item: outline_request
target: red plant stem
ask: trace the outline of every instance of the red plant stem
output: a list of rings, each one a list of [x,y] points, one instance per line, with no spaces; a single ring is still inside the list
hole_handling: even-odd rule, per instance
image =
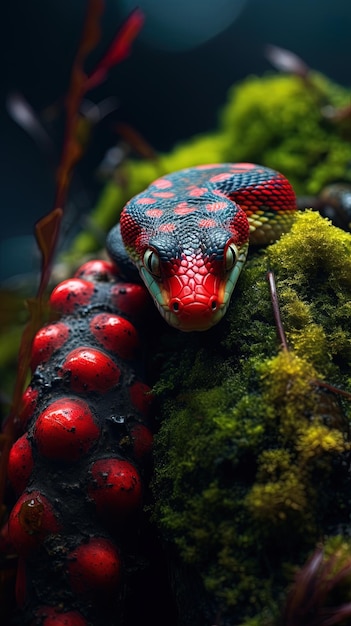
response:
[[[341,395],[349,400],[351,400],[351,393],[349,392],[334,386],[324,381],[317,379],[313,381],[315,385],[321,388],[324,388],[337,395]]]

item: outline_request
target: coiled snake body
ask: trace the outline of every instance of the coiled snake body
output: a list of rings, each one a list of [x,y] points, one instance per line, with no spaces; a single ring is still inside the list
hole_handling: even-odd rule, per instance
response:
[[[246,259],[249,243],[259,245],[271,243],[290,228],[296,209],[296,198],[291,185],[283,175],[269,168],[248,163],[208,165],[186,169],[155,180],[146,190],[129,201],[122,212],[120,224],[109,233],[107,244],[109,253],[120,268],[127,268],[131,261],[138,269],[141,277],[152,296],[158,309],[169,324],[183,331],[205,330],[217,323],[226,311],[235,285]]]

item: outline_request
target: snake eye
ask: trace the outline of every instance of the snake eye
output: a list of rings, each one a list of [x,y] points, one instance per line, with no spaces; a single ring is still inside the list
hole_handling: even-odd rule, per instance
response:
[[[147,249],[144,254],[144,264],[148,271],[153,275],[159,277],[160,275],[160,263],[159,258],[157,254],[154,250],[150,249]]]
[[[234,243],[230,243],[227,247],[225,252],[224,259],[225,268],[227,271],[231,270],[234,266],[236,262],[239,255],[239,253],[237,248]]]

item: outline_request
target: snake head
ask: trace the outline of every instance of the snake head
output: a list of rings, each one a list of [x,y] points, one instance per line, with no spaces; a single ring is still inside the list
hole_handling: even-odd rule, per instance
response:
[[[227,232],[221,231],[216,234],[211,233],[212,251],[202,242],[201,247],[188,249],[180,246],[174,252],[174,241],[167,237],[156,236],[150,240],[142,255],[142,261],[139,265],[139,272],[161,314],[170,325],[182,331],[207,330],[218,322],[226,312],[233,290],[246,259],[248,244],[243,244],[239,247],[233,238]]]
[[[169,324],[182,331],[207,330],[217,323],[226,312],[233,290],[245,261],[248,247],[249,225],[245,212],[228,199],[211,195],[208,199],[214,202],[194,199],[174,204],[168,203],[154,209],[150,198],[142,195],[128,203],[121,214],[120,232],[126,250],[131,260],[136,266],[160,313]]]

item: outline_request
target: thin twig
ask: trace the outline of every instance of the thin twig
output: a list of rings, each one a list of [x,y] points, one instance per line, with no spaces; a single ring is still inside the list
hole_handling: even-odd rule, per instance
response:
[[[273,271],[269,270],[266,276],[268,282],[272,305],[273,312],[279,341],[284,351],[288,352],[288,345],[282,322],[281,318],[278,298],[275,279]]]

